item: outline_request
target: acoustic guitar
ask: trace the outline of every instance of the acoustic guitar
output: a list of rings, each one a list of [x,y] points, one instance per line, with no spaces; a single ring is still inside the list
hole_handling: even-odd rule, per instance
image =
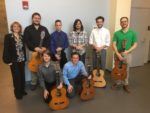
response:
[[[99,88],[104,87],[106,86],[106,82],[104,78],[104,72],[101,68],[100,70],[100,66],[98,65],[98,61],[100,60],[97,60],[101,58],[100,57],[98,53],[97,53],[96,57],[97,56],[96,58],[97,62],[97,69],[94,69],[93,72],[93,76],[94,86],[97,87],[101,87]]]
[[[60,81],[59,77],[60,78],[59,74],[60,72],[60,68],[58,71],[58,65],[59,65],[57,62],[56,66],[57,64],[56,68],[57,66],[56,75],[56,79],[57,77],[56,83],[56,87],[53,89],[52,89],[51,93],[52,99],[49,103],[49,107],[54,110],[61,110],[66,108],[66,106],[67,108],[69,104],[69,100],[66,95],[66,90],[63,86],[61,89],[58,89],[57,86],[59,86],[60,82],[59,79]]]
[[[94,82],[92,78],[90,79],[86,78],[82,80],[82,91],[80,95],[80,99],[83,100],[89,100],[93,98],[94,98],[95,94]],[[88,74],[91,75],[92,74],[91,67],[90,65],[87,66],[88,70]]]
[[[118,57],[115,55],[115,65],[111,73],[111,76],[113,80],[125,80],[125,79],[127,76],[127,65],[124,61],[120,61]],[[127,40],[123,40],[122,42],[122,46],[123,50],[119,52],[121,53],[125,51],[126,44]]]
[[[42,65],[43,60],[42,62],[42,54],[38,52],[33,52],[31,58],[31,59],[28,64],[28,66],[29,70],[33,72],[37,72],[38,71],[38,67],[41,63]],[[45,36],[45,31],[42,31],[41,33],[41,37],[39,46],[41,49],[43,41],[43,40]]]

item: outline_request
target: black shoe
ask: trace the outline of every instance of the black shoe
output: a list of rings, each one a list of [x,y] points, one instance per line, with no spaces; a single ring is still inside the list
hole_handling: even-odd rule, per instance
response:
[[[24,91],[22,94],[24,96],[28,95],[26,94],[28,93]]]
[[[131,93],[131,92],[128,85],[124,85],[123,87],[124,91],[128,92],[126,93]]]
[[[113,84],[111,87],[112,90],[116,90],[117,86],[117,84]]]
[[[31,85],[31,90],[34,91],[36,89],[37,85]]]
[[[21,96],[16,96],[17,101],[18,100],[22,100],[23,97]]]

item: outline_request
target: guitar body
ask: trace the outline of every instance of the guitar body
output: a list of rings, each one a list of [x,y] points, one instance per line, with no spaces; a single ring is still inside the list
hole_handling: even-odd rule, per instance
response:
[[[120,61],[119,60],[115,60],[115,66],[112,71],[111,74],[113,80],[125,80],[125,79],[127,76],[127,70],[126,72],[127,68],[127,65],[126,64],[122,64],[121,68],[119,68],[119,63]]]
[[[100,87],[101,88],[101,87],[105,87],[106,86],[106,82],[104,78],[104,71],[100,69],[98,70],[97,69],[93,70],[93,81],[94,81],[94,85],[95,87]],[[99,72],[98,71],[99,71]],[[98,74],[99,73],[99,74]]]
[[[39,52],[33,52],[32,55],[31,59],[28,64],[28,66],[29,70],[33,72],[37,72],[38,71],[38,67],[41,63],[42,65],[42,59],[38,53]]]
[[[55,88],[51,91],[51,93],[52,99],[49,104],[49,107],[54,110],[58,110],[65,109],[69,104],[69,100],[66,96],[66,90],[64,87],[60,89],[59,90],[60,95],[56,94],[59,92],[57,90],[59,89]]]
[[[80,95],[80,99],[83,100],[89,100],[93,98],[94,98],[95,94],[95,89],[93,85],[94,85],[94,81],[92,79],[88,80],[89,79],[83,79],[82,82],[82,89],[83,87],[81,94]]]

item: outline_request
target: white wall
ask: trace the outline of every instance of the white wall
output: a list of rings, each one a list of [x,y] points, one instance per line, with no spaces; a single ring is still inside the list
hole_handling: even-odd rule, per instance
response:
[[[139,45],[137,49],[134,53],[133,55],[136,56],[138,55],[139,56],[141,55],[141,61],[138,59],[133,59],[132,65],[137,64],[139,62],[141,62],[141,65],[144,65],[144,63],[147,63],[150,58],[150,31],[147,30],[147,27],[150,26],[150,0],[132,0],[132,13],[131,11],[132,16],[131,23],[131,27],[133,27],[136,31],[137,29],[138,39],[139,39],[138,43]],[[143,53],[143,54],[139,54],[139,53]]]
[[[108,19],[109,12],[108,8],[109,4],[108,5],[109,0],[59,0],[29,0],[29,9],[27,10],[23,10],[22,7],[22,0],[5,0],[6,4],[6,10],[8,22],[8,27],[10,26],[13,21],[18,21],[22,24],[23,28],[23,29],[30,24],[31,24],[31,16],[34,12],[38,12],[41,14],[42,18],[41,24],[47,27],[50,33],[52,33],[54,30],[54,21],[57,19],[61,19],[63,23],[63,31],[67,32],[68,33],[73,30],[72,29],[73,23],[76,18],[78,18],[82,20],[85,29],[88,33],[88,35],[90,34],[91,30],[95,24],[95,18],[100,15],[105,17],[105,26],[108,27],[108,23],[109,17]],[[26,81],[30,81],[31,79],[30,73],[26,67]]]
[[[30,24],[31,22],[31,17],[32,13],[37,12],[41,13],[42,19],[41,23],[47,27],[50,32],[54,31],[53,30],[54,21],[57,19],[61,19],[63,23],[63,30],[67,32],[67,33],[72,30],[72,26],[74,21],[76,18],[80,18],[83,22],[85,29],[88,33],[89,34],[92,28],[95,23],[95,17],[99,16],[100,15],[104,16],[106,19],[105,26],[108,26],[108,1],[110,0],[61,0],[60,2],[57,0],[29,0],[29,9],[27,10],[23,10],[22,7],[22,0],[5,0],[6,4],[6,8],[8,20],[8,27],[14,21],[18,21],[22,24],[23,28]]]

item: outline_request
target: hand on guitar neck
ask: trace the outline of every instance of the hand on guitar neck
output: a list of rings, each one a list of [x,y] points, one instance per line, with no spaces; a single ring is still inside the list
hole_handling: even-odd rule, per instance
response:
[[[55,56],[57,60],[61,60],[61,53],[62,49],[63,48],[59,47],[56,49],[56,53]]]
[[[45,47],[36,47],[34,50],[39,53],[43,53],[46,49]]]
[[[128,51],[123,52],[119,53],[120,52],[116,53],[116,54],[120,61],[124,61],[126,56],[129,54]]]
[[[95,49],[96,53],[100,52],[103,48],[104,47],[97,47],[97,46],[93,44],[93,48]]]
[[[79,45],[77,46],[76,47],[77,50],[82,50],[83,49],[83,45]]]

